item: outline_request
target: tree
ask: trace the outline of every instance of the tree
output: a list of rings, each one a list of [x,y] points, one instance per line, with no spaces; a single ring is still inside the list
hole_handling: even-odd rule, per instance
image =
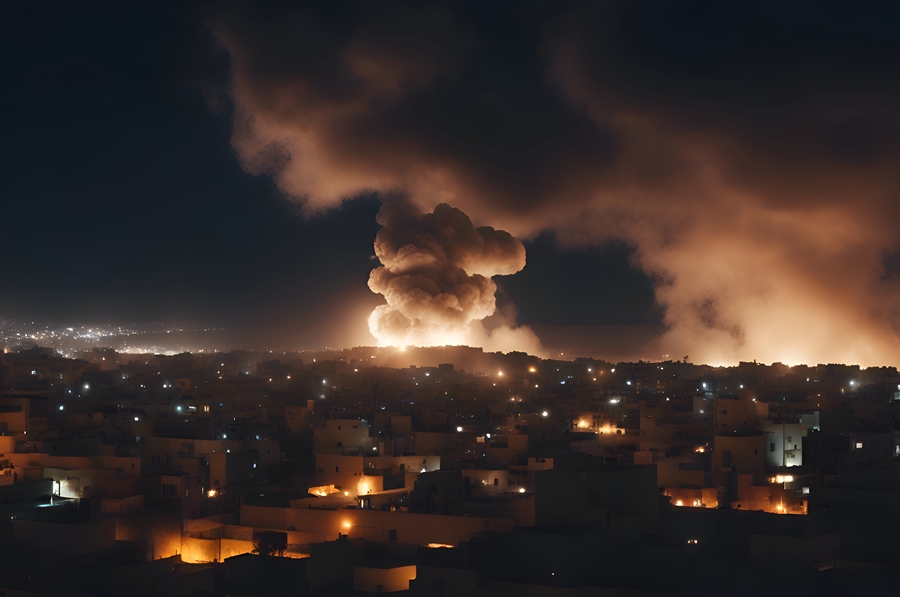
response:
[[[287,547],[287,533],[274,531],[258,531],[253,533],[253,553],[258,555],[267,556],[282,556]]]

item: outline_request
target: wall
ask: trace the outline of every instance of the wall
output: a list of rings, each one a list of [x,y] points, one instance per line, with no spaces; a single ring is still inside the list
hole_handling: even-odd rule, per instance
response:
[[[782,467],[802,466],[802,441],[805,427],[801,424],[785,424],[781,425],[769,425],[764,427],[765,445],[765,464],[767,469],[772,470]]]
[[[74,524],[62,524],[19,519],[14,519],[14,539],[29,551],[44,552],[51,552],[67,559],[112,549],[115,545],[116,537],[116,519],[107,519]]]
[[[354,591],[369,593],[408,591],[410,587],[410,582],[416,578],[416,565],[391,568],[380,568],[361,566],[357,565],[353,570],[353,587]]]
[[[764,471],[764,460],[767,456],[763,453],[768,449],[764,445],[765,438],[761,435],[747,436],[723,436],[715,436],[712,457],[712,467],[714,471],[729,470],[742,474],[762,475]]]
[[[323,510],[241,505],[241,525],[262,529],[293,530],[318,537],[317,541],[334,540],[341,534],[378,542],[389,542],[390,530],[396,530],[396,542],[421,545],[432,542],[456,545],[487,529],[507,532],[513,528],[513,520],[506,519],[415,514],[400,512],[387,512],[371,510]],[[289,543],[306,543],[292,539],[289,532]]]

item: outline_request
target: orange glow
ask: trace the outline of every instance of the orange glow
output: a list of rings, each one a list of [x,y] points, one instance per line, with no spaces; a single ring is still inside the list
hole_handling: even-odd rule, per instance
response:
[[[677,506],[683,506],[683,501],[681,500],[677,500],[675,504]]]
[[[207,494],[209,498],[213,498],[216,497],[217,493],[218,492],[214,489],[210,489],[207,493]]]
[[[455,547],[453,545],[438,543],[431,543],[427,544],[428,549],[429,548],[451,548]]]
[[[317,486],[308,488],[308,493],[320,497],[325,497],[332,494],[339,492],[339,490],[333,485]],[[347,495],[346,491],[344,495]]]
[[[535,367],[533,367],[533,366],[529,368],[529,372],[534,373],[537,371]]]

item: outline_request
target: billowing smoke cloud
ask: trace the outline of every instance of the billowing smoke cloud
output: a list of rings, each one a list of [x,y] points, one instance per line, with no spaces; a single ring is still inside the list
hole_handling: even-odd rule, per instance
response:
[[[425,212],[444,202],[522,238],[549,229],[572,248],[621,240],[633,247],[635,264],[653,277],[667,328],[658,351],[712,363],[746,361],[900,363],[900,243],[896,234],[900,221],[900,89],[896,86],[900,47],[889,25],[897,18],[887,4],[850,9],[812,5],[638,2],[576,4],[498,14],[432,6],[355,11],[353,20],[329,11],[223,15],[214,30],[233,58],[231,95],[235,108],[234,146],[247,171],[271,174],[282,190],[315,212],[364,190],[406,193]],[[400,298],[400,291],[375,318],[376,330],[435,329]],[[486,313],[475,293],[460,313]],[[393,281],[375,278],[374,287],[388,289]],[[455,262],[471,278],[477,272]],[[384,248],[387,270],[393,254]]]
[[[476,227],[463,212],[446,204],[438,204],[432,213],[423,214],[406,199],[394,197],[386,201],[379,212],[378,221],[382,226],[375,240],[375,253],[382,265],[371,272],[369,286],[372,291],[385,297],[387,304],[377,307],[369,319],[370,332],[383,344],[401,346],[410,345],[423,346],[468,344],[506,351],[518,350],[540,353],[539,343],[530,329],[502,325],[488,331],[480,321],[493,315],[496,309],[494,276],[514,274],[524,268],[526,260],[524,245],[509,233],[486,226]]]

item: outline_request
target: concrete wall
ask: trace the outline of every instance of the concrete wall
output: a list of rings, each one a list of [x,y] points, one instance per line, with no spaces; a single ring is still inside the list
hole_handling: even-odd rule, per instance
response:
[[[116,519],[107,519],[74,524],[64,524],[18,519],[14,519],[14,540],[29,551],[50,552],[65,558],[73,558],[112,549],[115,545],[116,537]]]
[[[144,496],[141,494],[122,498],[101,498],[100,503],[100,511],[104,514],[116,515],[143,510],[144,506]]]
[[[358,565],[353,568],[353,590],[365,593],[386,593],[402,591],[408,591],[410,587],[410,582],[416,578],[416,565],[388,568],[368,567]]]
[[[323,510],[243,505],[241,507],[241,525],[262,529],[286,530],[305,533],[305,537],[294,539],[289,532],[289,543],[304,543],[337,539],[339,534],[380,542],[390,541],[391,530],[396,531],[396,542],[423,545],[433,542],[455,545],[472,537],[488,528],[497,531],[510,531],[514,525],[512,519],[483,518],[417,514],[368,510]]]

